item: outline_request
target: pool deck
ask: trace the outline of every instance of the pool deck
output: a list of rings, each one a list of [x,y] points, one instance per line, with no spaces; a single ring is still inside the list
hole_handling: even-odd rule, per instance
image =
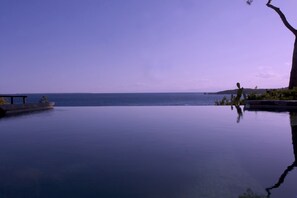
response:
[[[297,110],[297,100],[246,100],[245,103],[245,110],[271,110],[282,111],[286,111]]]

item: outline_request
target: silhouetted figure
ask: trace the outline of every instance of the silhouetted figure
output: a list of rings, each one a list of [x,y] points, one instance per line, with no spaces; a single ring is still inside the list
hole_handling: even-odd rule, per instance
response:
[[[236,106],[239,106],[241,102],[241,98],[243,94],[243,87],[240,87],[240,83],[238,81],[236,85],[238,87],[237,94],[234,98],[232,95],[232,104]]]
[[[240,83],[238,81],[236,85],[238,89],[237,92],[237,93],[235,97],[232,94],[231,97],[231,108],[233,111],[233,105],[234,105],[237,111],[238,116],[237,119],[237,123],[239,123],[241,118],[243,118],[243,114],[242,110],[240,106],[241,102],[241,98],[243,95],[243,87],[240,87]]]
[[[269,198],[271,194],[271,190],[277,188],[281,186],[281,185],[284,181],[289,172],[293,170],[296,166],[297,168],[297,112],[290,112],[290,121],[292,137],[292,142],[293,146],[294,154],[295,159],[293,163],[286,168],[286,169],[281,175],[277,183],[271,187],[267,188],[266,189],[267,193],[267,197]]]

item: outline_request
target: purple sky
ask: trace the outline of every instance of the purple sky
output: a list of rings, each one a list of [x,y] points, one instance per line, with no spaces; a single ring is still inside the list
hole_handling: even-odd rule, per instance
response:
[[[224,89],[235,88],[236,82],[241,82],[242,86],[264,88],[283,87],[287,86],[291,64],[294,37],[283,25],[276,13],[265,6],[266,0],[255,0],[252,6],[247,6],[244,0],[229,0],[225,1],[211,0],[54,0],[0,0],[0,93],[81,92],[173,92],[196,91],[216,91]],[[282,9],[293,26],[297,27],[297,0],[273,0],[274,4]]]

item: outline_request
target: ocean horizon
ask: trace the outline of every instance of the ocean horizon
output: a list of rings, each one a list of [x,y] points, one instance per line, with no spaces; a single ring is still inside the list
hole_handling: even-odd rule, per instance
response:
[[[49,101],[55,102],[55,106],[204,106],[215,105],[215,101],[222,99],[224,96],[228,96],[230,95],[214,94],[210,93],[196,92],[173,93],[167,92],[169,93],[33,93],[19,94],[28,96],[27,101],[29,103],[34,103],[38,102],[42,96],[46,96]],[[22,101],[14,100],[17,103]]]

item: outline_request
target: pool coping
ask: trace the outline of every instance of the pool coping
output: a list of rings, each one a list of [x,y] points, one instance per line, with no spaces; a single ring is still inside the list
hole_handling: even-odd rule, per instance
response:
[[[283,111],[290,110],[297,110],[297,100],[246,100],[244,106],[245,110],[285,110]]]

